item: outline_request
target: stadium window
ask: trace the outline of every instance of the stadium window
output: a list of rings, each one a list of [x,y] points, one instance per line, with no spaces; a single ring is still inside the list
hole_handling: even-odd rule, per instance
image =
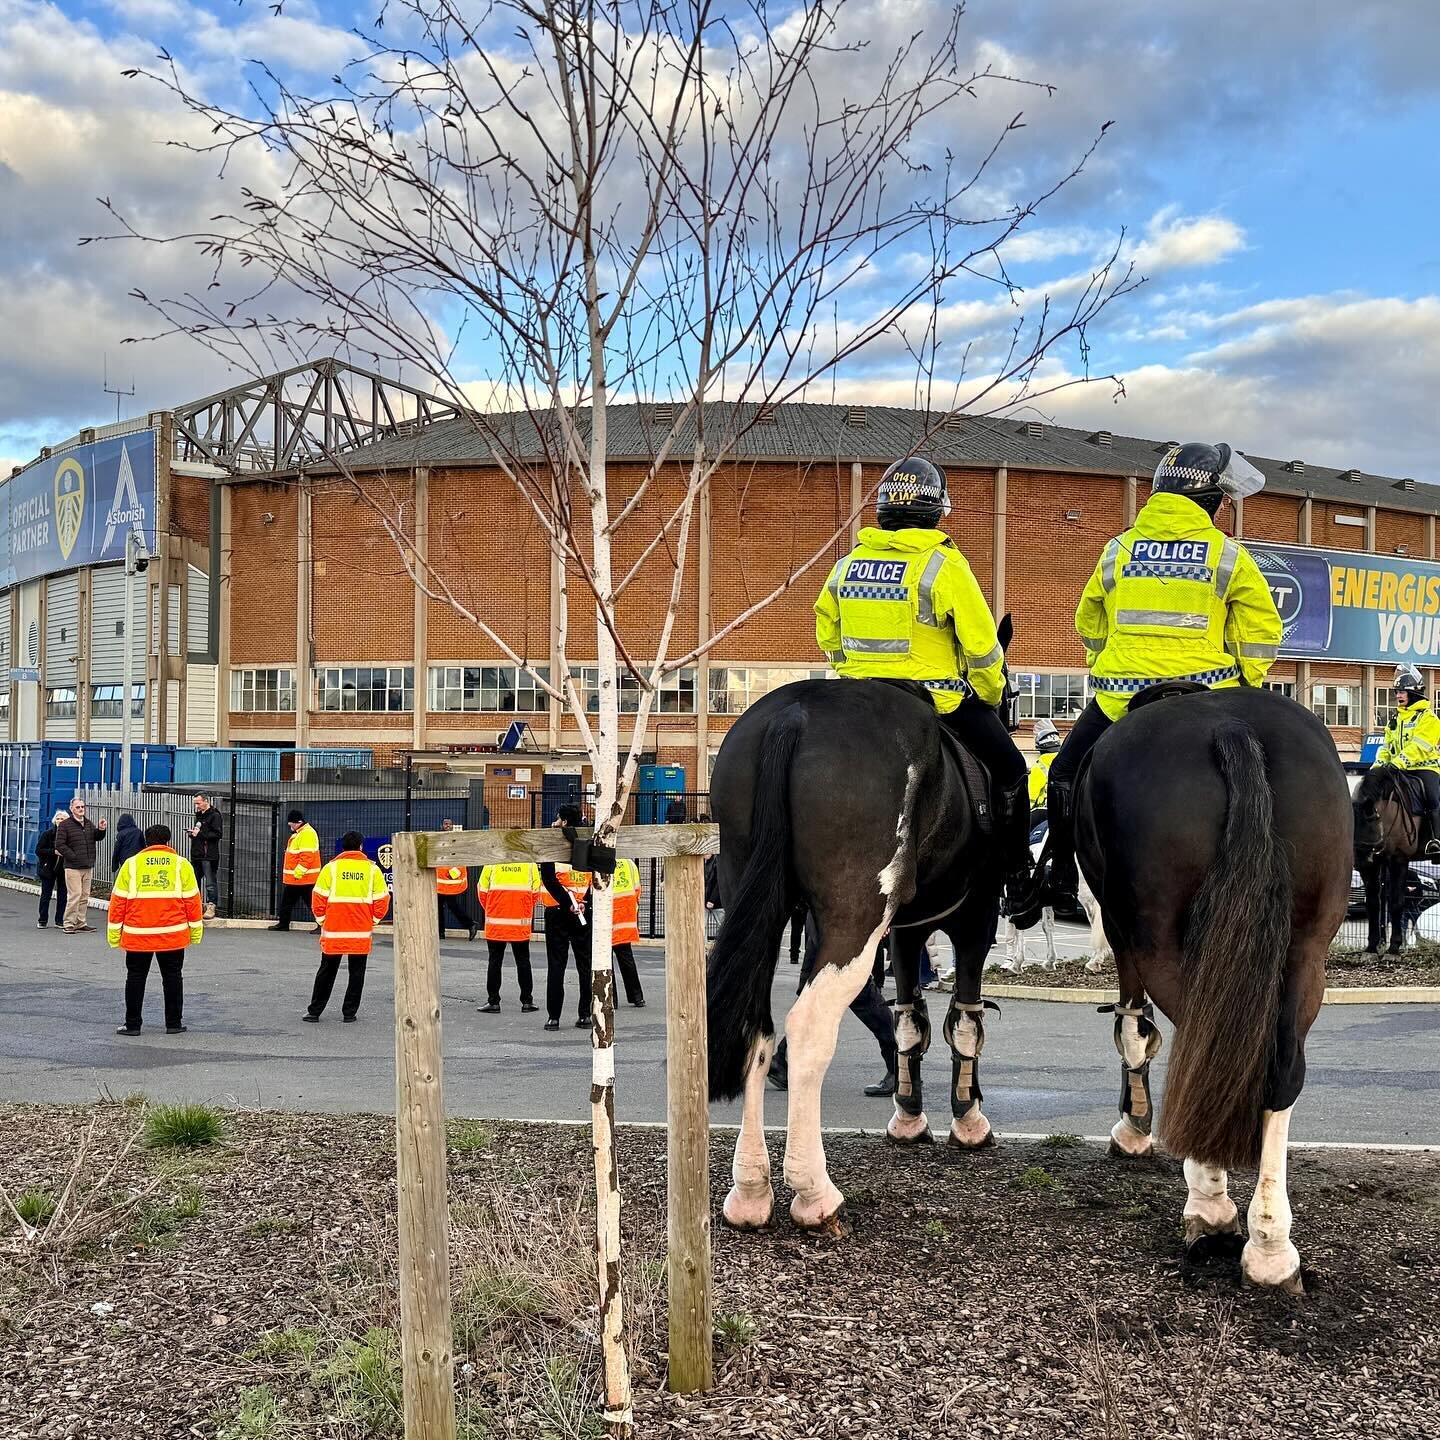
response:
[[[1388,726],[1396,714],[1395,692],[1391,686],[1376,686],[1373,691],[1372,727],[1377,728],[1384,728]]]
[[[1311,688],[1310,707],[1315,714],[1329,726],[1350,726],[1355,723],[1354,714],[1355,697],[1353,687],[1346,685],[1313,684]]]
[[[336,667],[317,667],[314,672],[316,709],[325,712],[395,713],[412,711],[414,707],[414,666],[340,666]]]
[[[1267,680],[1262,683],[1262,688],[1282,695],[1290,699],[1295,699],[1295,685],[1293,681],[1285,681],[1281,680],[1273,681]]]
[[[77,693],[74,687],[51,687],[46,691],[46,713],[48,718],[74,718],[77,714]]]
[[[715,715],[738,715],[769,692],[796,681],[826,678],[828,672],[824,668],[770,666],[764,667],[716,667],[709,672],[708,695],[709,713]]]
[[[243,713],[290,713],[296,709],[296,692],[294,670],[287,668],[242,668],[231,671],[231,711]]]
[[[92,718],[101,719],[111,718],[118,719],[122,717],[123,685],[92,685],[90,711]],[[145,715],[145,700],[146,688],[144,684],[132,685],[131,718],[143,719]]]
[[[692,715],[696,713],[696,669],[688,667],[664,676],[652,713]],[[570,673],[584,699],[587,713],[598,713],[598,667],[594,665],[570,665]],[[619,712],[629,714],[638,713],[641,694],[640,684],[634,675],[622,669],[619,678]]]
[[[524,667],[509,665],[433,665],[428,669],[428,710],[444,713],[544,713],[548,708],[548,696],[536,681],[536,673],[548,683],[549,666]]]
[[[1018,717],[1023,720],[1046,718],[1065,720],[1078,718],[1093,694],[1088,672],[1056,673],[1025,673],[1012,674],[1011,683],[1018,696]]]
[[[0,683],[0,726],[7,725],[10,713],[10,684],[6,681]]]

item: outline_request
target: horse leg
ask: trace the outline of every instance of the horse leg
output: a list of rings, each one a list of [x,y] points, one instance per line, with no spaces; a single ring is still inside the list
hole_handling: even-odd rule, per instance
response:
[[[896,989],[895,1023],[898,1050],[897,1081],[893,1113],[887,1126],[887,1139],[898,1144],[929,1143],[932,1138],[923,1106],[921,1063],[931,1041],[932,1032],[924,995],[918,984],[919,958],[926,940],[917,929],[904,929],[892,932],[891,948]]]
[[[1327,942],[1311,939],[1292,944],[1278,1021],[1275,1052],[1272,1059],[1263,1114],[1261,1153],[1258,1181],[1248,1213],[1249,1240],[1242,1253],[1242,1271],[1246,1279],[1256,1285],[1279,1286],[1294,1294],[1303,1293],[1298,1252],[1290,1239],[1292,1215],[1286,1188],[1288,1129],[1293,1108],[1303,1088],[1306,1066],[1303,1042],[1322,1004]]]
[[[1217,1253],[1237,1254],[1244,1239],[1236,1206],[1228,1194],[1228,1175],[1223,1168],[1186,1159],[1183,1166],[1188,1192],[1183,1214],[1185,1248],[1189,1259],[1200,1260]]]
[[[1041,928],[1047,951],[1047,967],[1053,967],[1057,962],[1057,953],[1055,943],[1055,919],[1053,907],[1045,906],[1042,911]]]
[[[1390,946],[1387,953],[1395,957],[1403,952],[1404,932],[1403,914],[1405,881],[1408,870],[1408,861],[1397,859],[1390,863],[1387,875],[1387,895],[1389,918]]]
[[[1153,1019],[1153,1008],[1147,1001],[1132,957],[1116,954],[1121,1001],[1115,1006],[1114,1043],[1121,1057],[1122,1089],[1119,1105],[1120,1118],[1111,1131],[1110,1154],[1128,1157],[1146,1156],[1153,1150],[1153,1111],[1149,1074],[1151,1061],[1161,1048],[1162,1036]]]
[[[995,1143],[990,1124],[981,1109],[982,1093],[978,1078],[978,1064],[984,1041],[983,1015],[985,1006],[981,998],[982,970],[994,924],[994,911],[978,910],[967,905],[958,912],[946,930],[954,946],[956,957],[955,984],[942,1033],[952,1049],[951,1122],[949,1144],[973,1150]]]
[[[1003,928],[1003,944],[1006,956],[1003,968],[1017,973],[1024,968],[1025,958],[1025,936],[1006,918]]]
[[[884,916],[867,937],[859,926],[829,925],[821,918],[821,943],[814,976],[787,1015],[789,1086],[788,1130],[784,1170],[785,1181],[796,1191],[791,1207],[792,1219],[803,1228],[819,1228],[833,1219],[843,1203],[843,1196],[828,1175],[821,1136],[820,1097],[823,1080],[834,1053],[840,1020],[870,976],[875,952],[887,924]]]
[[[746,1073],[742,1121],[732,1164],[733,1185],[724,1202],[722,1213],[727,1224],[739,1229],[754,1229],[766,1225],[771,1217],[773,1201],[769,1156],[764,1133],[764,1098],[766,1079],[775,1044],[774,1035],[760,1037],[754,1044]]]
[[[1371,861],[1362,872],[1365,896],[1367,936],[1364,959],[1367,963],[1376,958],[1383,944],[1381,917],[1382,912],[1381,885],[1382,861]]]

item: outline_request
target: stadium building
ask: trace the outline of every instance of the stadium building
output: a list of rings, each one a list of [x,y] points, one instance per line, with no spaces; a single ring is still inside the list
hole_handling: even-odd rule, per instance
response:
[[[579,733],[487,635],[437,591],[446,589],[526,660],[556,673],[559,572],[534,511],[496,460],[497,448],[545,459],[547,438],[518,419],[476,417],[339,362],[320,362],[120,425],[81,431],[0,483],[0,740],[118,741],[125,648],[132,648],[136,740],[189,745],[364,747],[388,757],[490,750],[515,720],[526,722],[528,753],[485,760],[502,777],[581,773]],[[825,673],[814,644],[811,602],[831,562],[850,542],[849,518],[891,459],[912,452],[928,427],[926,415],[894,408],[797,404],[741,415],[743,433],[701,508],[670,653],[681,657],[724,629],[715,647],[669,679],[651,725],[650,759],[685,769],[689,789],[702,789],[727,726],[758,695],[794,678]],[[1246,455],[1267,477],[1267,491],[1238,507],[1235,528],[1261,560],[1286,618],[1286,647],[1270,683],[1311,706],[1348,756],[1389,716],[1388,670],[1400,658],[1440,663],[1439,491],[1410,479]],[[950,417],[922,448],[947,470],[955,510],[946,522],[996,610],[1016,620],[1011,660],[1023,717],[1074,718],[1088,698],[1082,648],[1072,630],[1073,608],[1105,540],[1133,519],[1160,453],[1175,439],[1246,439],[1200,433],[1141,439],[1020,419]],[[619,603],[623,634],[642,656],[659,634],[674,575],[667,542],[645,552],[683,496],[683,467],[665,467],[617,538],[616,574],[635,572]],[[674,411],[661,405],[611,410],[611,478],[617,504],[633,493]],[[593,686],[594,620],[581,581],[571,576],[568,656],[582,686]],[[127,532],[151,558],[125,617],[123,562]],[[817,554],[820,558],[767,608],[733,630],[730,623]],[[428,596],[407,570],[407,555],[431,574]]]

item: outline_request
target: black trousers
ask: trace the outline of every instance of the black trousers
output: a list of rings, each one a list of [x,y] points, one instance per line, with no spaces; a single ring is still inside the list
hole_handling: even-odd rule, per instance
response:
[[[528,941],[507,941],[488,940],[487,995],[488,1003],[499,1004],[503,957],[507,942],[512,946],[522,1005],[533,1003],[533,980],[530,956],[530,946]]]
[[[446,928],[446,915],[447,909],[459,926],[468,932],[474,925],[465,908],[463,895],[442,894],[437,892],[437,915],[440,933],[443,938]]]
[[[627,1002],[633,1005],[641,1002],[644,998],[632,944],[627,942],[613,946],[613,957],[621,978]]]
[[[792,965],[798,964],[803,945],[807,908],[802,905],[792,910],[789,925],[789,958]]]
[[[141,1029],[144,996],[152,958],[158,963],[162,984],[166,1028],[178,1027],[182,1023],[183,1007],[183,986],[182,971],[184,949],[170,952],[126,952],[127,973],[124,994],[126,1028]]]
[[[47,925],[47,914],[52,892],[54,896],[54,925],[61,926],[67,898],[67,891],[63,868],[58,868],[53,871],[41,871],[39,875],[40,890],[39,909],[39,924]]]
[[[1047,799],[1053,816],[1053,804],[1050,800],[1057,782],[1072,783],[1082,762],[1100,738],[1113,723],[1096,701],[1092,698],[1066,737],[1049,770],[1049,784]]]
[[[342,1015],[353,1016],[357,1014],[363,992],[368,957],[364,955],[322,955],[312,991],[308,1013],[317,1017],[322,1014],[331,996],[342,959],[348,959],[348,979],[342,1002]]]
[[[313,885],[282,884],[279,911],[277,918],[280,928],[288,929],[297,907],[303,901],[307,912],[312,913],[310,907]]]
[[[579,982],[579,1018],[588,1019],[591,1012],[592,985],[591,970],[591,941],[589,928],[564,915],[558,906],[546,909],[544,928],[547,963],[547,1017],[558,1021],[564,1004],[565,976],[569,957],[572,951]]]

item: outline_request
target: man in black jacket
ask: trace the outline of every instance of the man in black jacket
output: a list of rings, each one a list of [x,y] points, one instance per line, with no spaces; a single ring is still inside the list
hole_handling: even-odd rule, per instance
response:
[[[544,928],[547,963],[547,1018],[544,1029],[558,1031],[563,1007],[565,974],[569,956],[573,949],[579,986],[579,1015],[575,1028],[588,1028],[591,1023],[592,982],[591,977],[592,954],[591,939],[592,893],[588,887],[588,875],[582,876],[585,885],[583,905],[563,882],[569,878],[573,884],[582,877],[566,867],[547,862],[539,866],[542,883],[554,903],[545,907]],[[560,807],[553,825],[557,827],[582,824],[579,807],[567,804]]]
[[[37,871],[40,887],[38,928],[46,928],[52,894],[54,898],[54,923],[57,928],[62,924],[67,895],[64,871],[55,851],[56,826],[66,818],[66,812],[57,810],[49,827],[41,832],[36,843]]]
[[[223,833],[223,819],[207,795],[198,795],[194,797],[195,825],[188,832],[191,839],[190,858],[201,890],[203,905],[203,919],[214,919],[218,892],[219,848]]]

